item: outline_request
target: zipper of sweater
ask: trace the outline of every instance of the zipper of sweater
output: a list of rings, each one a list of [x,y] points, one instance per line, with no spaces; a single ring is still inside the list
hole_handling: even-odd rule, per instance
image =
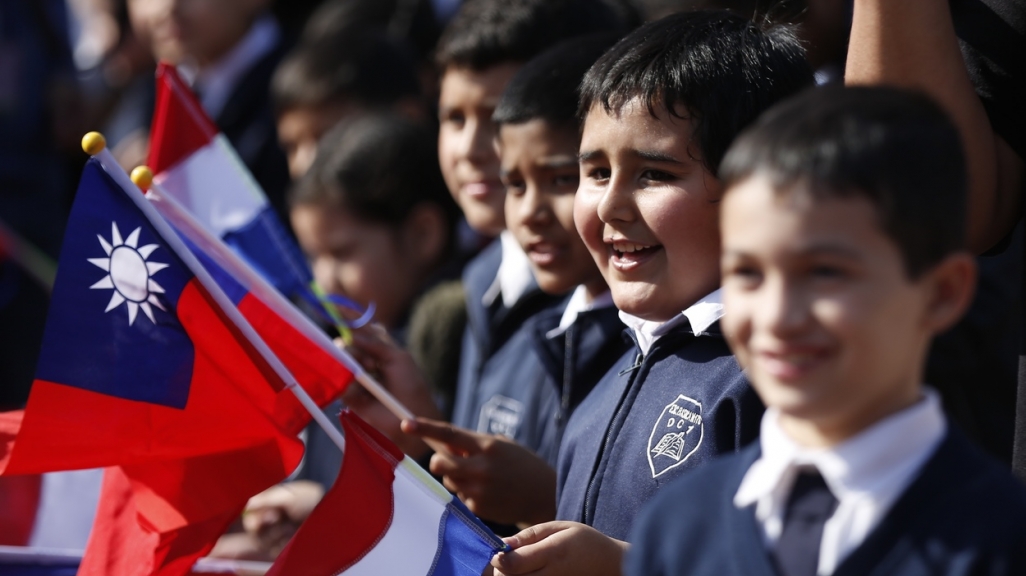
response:
[[[624,408],[623,403],[624,397],[621,401],[613,415],[604,436],[598,452],[599,464],[603,458],[606,450],[612,440],[613,432],[613,425],[616,421]],[[585,494],[583,518],[583,524],[592,525],[591,494],[597,481],[597,476],[593,474],[589,479]],[[637,355],[633,366],[620,372],[619,375],[624,375],[634,371],[641,367],[644,360],[644,354],[639,351]],[[628,382],[628,389],[632,383]],[[626,395],[629,390],[625,390]]]
[[[643,354],[639,351],[636,357],[635,361],[633,365],[619,372],[618,375],[622,376],[627,374],[641,367],[644,358]]]

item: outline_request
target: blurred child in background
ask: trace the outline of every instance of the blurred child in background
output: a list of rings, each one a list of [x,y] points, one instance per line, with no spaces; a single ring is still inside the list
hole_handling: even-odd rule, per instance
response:
[[[319,37],[302,42],[285,57],[275,72],[271,86],[277,117],[278,137],[288,159],[290,176],[298,180],[309,167],[316,155],[317,145],[322,136],[342,119],[355,114],[371,111],[396,113],[419,121],[426,121],[428,114],[426,103],[421,99],[414,60],[403,45],[378,31],[349,30],[336,35]]]

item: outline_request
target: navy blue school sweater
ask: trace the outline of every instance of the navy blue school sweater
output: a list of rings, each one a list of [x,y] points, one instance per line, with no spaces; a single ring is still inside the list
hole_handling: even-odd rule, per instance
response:
[[[948,433],[931,458],[865,541],[844,559],[832,576],[1026,576],[1026,489],[1006,470],[970,444],[962,434],[949,425]],[[757,443],[738,454],[725,456],[684,477],[658,495],[645,509],[631,535],[632,547],[625,560],[625,573],[630,576],[777,576],[751,506],[737,510],[732,501],[745,474],[761,453]]]
[[[661,487],[691,468],[702,465],[716,455],[736,451],[757,437],[763,408],[719,332],[718,324],[696,337],[686,321],[654,343],[648,354],[642,357],[636,345],[609,371],[571,415],[558,455],[557,519],[583,522],[614,538],[625,539],[638,511]]]
[[[624,326],[614,305],[580,312],[573,323],[563,332],[549,336],[560,325],[564,307],[543,311],[530,320],[535,352],[545,375],[544,384],[551,391],[550,404],[545,404],[546,419],[543,423],[542,440],[537,453],[555,467],[559,445],[570,415],[604,375],[630,347],[630,342],[623,334]]]
[[[510,307],[503,306],[501,296],[488,308],[482,302],[485,293],[495,280],[502,258],[500,241],[494,241],[467,265],[463,276],[467,305],[467,326],[462,341],[459,376],[455,396],[452,421],[456,425],[479,432],[504,435],[537,452],[544,441],[544,420],[558,403],[558,397],[552,387],[545,385],[545,373],[534,352],[533,335],[526,320],[542,311],[559,306],[565,298],[544,294],[534,284]]]

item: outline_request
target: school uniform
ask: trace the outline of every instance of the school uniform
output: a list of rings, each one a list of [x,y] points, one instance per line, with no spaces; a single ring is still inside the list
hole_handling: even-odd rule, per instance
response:
[[[545,377],[543,385],[551,392],[546,395],[547,403],[541,407],[545,420],[541,421],[540,442],[536,452],[554,467],[560,442],[567,422],[571,414],[602,377],[630,347],[629,340],[623,336],[624,325],[620,319],[609,291],[589,302],[585,286],[578,286],[561,310],[557,308],[541,312],[529,321],[534,349]]]
[[[272,77],[285,52],[279,26],[272,16],[266,15],[257,20],[242,39],[220,60],[198,74],[182,71],[194,78],[193,86],[204,108],[231,144],[266,194],[271,204],[283,222],[289,222],[285,201],[285,193],[290,181],[286,157],[278,144],[277,125],[269,88]]]
[[[565,297],[547,295],[537,287],[526,255],[508,232],[503,232],[498,240],[486,247],[465,269],[463,279],[467,308],[467,326],[462,339],[459,376],[455,396],[452,421],[458,426],[484,433],[504,435],[537,452],[544,439],[544,419],[559,402],[556,392],[544,383],[545,373],[535,356],[532,332],[527,321],[539,312],[559,305]]]
[[[656,325],[621,313],[634,344],[575,410],[568,423],[560,449],[557,468],[557,519],[583,522],[614,538],[625,539],[636,515],[657,490],[687,470],[703,464],[716,455],[737,450],[756,437],[763,409],[719,332],[718,321],[723,314],[718,290],[668,322]]]
[[[792,515],[786,512],[798,490],[797,477],[809,470],[820,477],[834,503],[809,543],[810,573],[839,576],[872,575],[945,576],[1026,574],[1026,488],[1013,479],[1009,472],[969,443],[958,430],[948,425],[935,392],[927,391],[922,402],[887,418],[836,447],[814,450],[798,446],[779,428],[777,411],[769,409],[764,418],[760,440],[737,455],[725,456],[673,483],[647,506],[631,536],[633,544],[624,564],[628,575],[664,575],[771,576],[782,573],[781,547]]]

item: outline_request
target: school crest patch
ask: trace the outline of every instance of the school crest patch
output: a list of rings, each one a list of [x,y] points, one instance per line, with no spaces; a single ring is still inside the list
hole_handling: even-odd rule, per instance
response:
[[[680,394],[674,401],[666,406],[654,426],[648,442],[648,460],[654,479],[668,471],[684,463],[700,446],[704,433],[701,403]]]
[[[524,406],[520,401],[500,395],[495,395],[483,404],[479,416],[478,432],[505,436],[509,438],[514,438],[521,422],[523,416]]]

